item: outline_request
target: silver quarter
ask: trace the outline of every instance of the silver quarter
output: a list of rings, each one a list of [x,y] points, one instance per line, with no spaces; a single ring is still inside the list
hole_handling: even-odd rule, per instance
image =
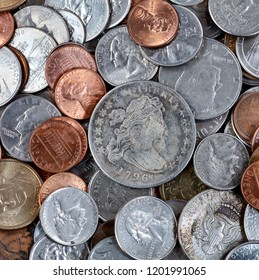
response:
[[[131,0],[109,0],[111,7],[111,13],[109,22],[107,28],[111,28],[116,26],[117,25],[126,17],[131,7]]]
[[[176,232],[177,222],[173,211],[163,200],[153,197],[147,197],[143,196],[134,199],[125,204],[118,213],[115,220],[115,233],[116,239],[121,249],[130,256],[135,259],[149,260],[154,259],[161,259],[167,256],[173,249],[176,243]]]
[[[259,260],[259,241],[249,241],[251,242],[246,242],[242,244],[239,245],[230,251],[226,257],[226,260]]]
[[[202,140],[195,150],[193,160],[195,173],[203,183],[212,188],[219,190],[229,190],[237,187],[240,183],[243,174],[249,163],[249,154],[244,144],[235,137],[228,134],[220,133],[211,135]]]
[[[0,135],[1,141],[3,146],[6,150],[12,157],[22,161],[32,162],[29,151],[29,140],[32,133],[38,125],[51,118],[57,116],[61,116],[61,114],[57,107],[47,100],[41,97],[32,95],[28,95],[19,98],[13,101],[6,107],[1,116],[0,121]]]
[[[259,9],[259,3],[255,1],[251,0],[246,1],[226,0],[208,0],[208,6],[210,14],[214,22],[218,25],[220,29],[227,33],[238,36],[251,36],[257,34],[259,31],[259,23],[258,19]]]
[[[88,186],[88,192],[92,198],[93,198],[97,205],[100,217],[104,221],[115,219],[115,217],[120,208],[133,198],[141,196],[146,196],[150,195],[150,196],[154,195],[154,190],[149,188],[142,189],[132,188],[127,187],[123,185],[117,183],[105,175],[102,171],[98,171],[93,177],[90,182]]]
[[[159,74],[159,82],[167,85],[171,87],[177,92],[186,100],[193,112],[196,120],[203,120],[217,117],[228,111],[235,103],[240,93],[242,84],[242,72],[239,62],[233,53],[228,47],[214,39],[204,38],[203,45],[197,58],[183,65],[175,67],[160,67]]]
[[[60,1],[52,0],[45,0],[45,5],[53,8],[57,10],[68,10],[74,12],[78,16],[79,16],[84,23],[86,27],[86,41],[90,41],[99,35],[106,27],[109,21],[110,17],[110,5],[109,1],[105,0],[58,0]]]
[[[149,80],[153,78],[157,71],[158,67],[146,59],[141,52],[139,46],[131,39],[126,25],[121,25],[111,29],[106,33],[100,39],[96,47],[95,56],[96,61],[98,70],[104,79],[110,84],[114,86],[119,85],[123,83],[138,80]]]
[[[21,51],[27,60],[29,65],[30,73],[28,80],[22,92],[29,93],[34,93],[40,91],[48,86],[45,76],[45,67],[47,58],[52,51],[57,45],[57,44],[53,38],[43,31],[30,27],[19,27],[21,28],[16,28],[15,33],[10,45],[16,48]]]
[[[243,217],[246,203],[244,201],[242,196],[232,191],[219,191],[210,189],[202,192],[191,199],[184,208],[181,214],[178,225],[178,238],[181,246],[189,258],[193,260],[217,260],[224,259],[229,251],[246,240],[243,228]]]
[[[64,43],[69,41],[69,33],[68,28],[66,23],[59,13],[52,9],[47,7],[37,5],[33,5],[24,8],[16,12],[14,15],[17,27],[33,27],[43,31],[47,33],[55,39],[58,44]]]
[[[135,188],[145,188],[157,186],[172,179],[180,173],[190,160],[195,146],[196,138],[196,132],[194,119],[189,107],[185,101],[172,89],[164,85],[150,81],[137,81],[124,84],[116,87],[106,94],[99,102],[95,108],[90,120],[88,136],[89,138],[89,145],[93,156],[100,169],[110,178],[120,184]]]
[[[98,209],[94,201],[89,194],[82,190],[70,187],[65,187],[51,193],[45,200],[42,205],[40,211],[40,219],[43,229],[48,237],[60,244],[69,246],[83,244],[93,236],[98,224]]]
[[[178,4],[184,6],[193,6],[201,3],[205,0],[168,0],[171,2],[175,4]]]
[[[35,242],[31,249],[29,257],[30,260],[87,260],[89,253],[89,248],[87,244],[87,243],[80,244],[80,245],[69,246],[65,246],[58,243],[57,243],[49,238],[45,235],[44,235]]]
[[[259,240],[259,211],[248,204],[246,207],[244,218],[244,227],[247,239],[250,241]]]
[[[180,6],[174,5],[179,17],[179,28],[176,38],[164,47],[152,49],[150,48],[140,47],[145,57],[153,63],[157,65],[166,66],[175,66],[183,64],[189,61],[194,58],[200,49],[202,44],[203,38],[203,31],[202,26],[197,16],[188,9]]]
[[[19,90],[21,85],[22,79],[22,75],[21,66],[19,61],[15,54],[8,48],[4,46],[4,47],[0,48],[0,106],[2,106],[9,102],[16,94]]]
[[[132,260],[132,258],[122,251],[117,242],[115,237],[111,236],[101,240],[102,241],[98,242],[90,252],[88,259],[91,260]]]

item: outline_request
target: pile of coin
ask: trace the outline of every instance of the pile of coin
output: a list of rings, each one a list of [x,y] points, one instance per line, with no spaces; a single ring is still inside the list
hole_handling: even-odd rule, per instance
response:
[[[60,0],[5,0],[0,3],[0,138],[1,142],[0,179],[0,259],[65,260],[138,259],[199,260],[240,259],[258,259],[259,187],[259,117],[258,113],[259,83],[259,2],[227,0]]]

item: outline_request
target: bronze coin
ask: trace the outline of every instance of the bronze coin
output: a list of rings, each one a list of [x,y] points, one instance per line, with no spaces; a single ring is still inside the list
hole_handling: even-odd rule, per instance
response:
[[[137,4],[131,9],[127,19],[127,25],[130,36],[134,40],[136,44],[146,47],[155,48],[164,46],[170,42],[176,35],[178,31],[179,27],[179,18],[177,13],[173,6],[167,2],[163,0],[143,0]]]
[[[15,28],[15,24],[14,19],[11,13],[9,12],[0,12],[0,48],[8,43],[9,41],[12,37],[14,33]]]
[[[233,120],[234,126],[239,136],[246,141],[246,142],[251,143],[252,138],[258,126],[259,122],[259,91],[254,91],[256,92],[250,92],[243,94],[236,104],[233,113]]]
[[[51,118],[40,125],[34,130],[30,138],[29,143],[29,150],[32,161],[41,169],[53,173],[63,172],[73,167],[78,161],[81,156],[82,151],[82,147],[81,138],[77,130],[70,124],[64,120],[55,120]]]
[[[56,84],[55,93],[55,98],[56,104],[62,113],[72,118],[80,120],[90,118],[91,115],[96,105],[101,98],[105,95],[106,91],[106,87],[104,82],[101,76],[97,73],[91,70],[83,68],[79,68],[77,69],[73,69],[63,74]]]
[[[251,143],[251,149],[253,153],[259,146],[259,126],[255,131],[252,138]]]
[[[46,63],[45,72],[46,79],[48,84],[53,90],[58,80],[63,74],[69,70],[76,68],[84,68],[96,71],[97,69],[96,63],[94,57],[82,46],[78,44],[72,43],[67,43],[59,46],[53,51],[47,59]]]
[[[250,158],[249,164],[251,164],[259,160],[259,148],[257,148],[256,150],[255,148],[255,152],[254,150]]]
[[[43,184],[40,190],[39,195],[39,200],[40,206],[46,198],[54,191],[63,187],[72,187],[80,189],[84,191],[87,191],[87,186],[84,180],[78,176],[70,172],[61,172],[53,175],[48,178]]]
[[[1,0],[0,3],[0,11],[8,11],[14,9],[18,7],[26,1],[27,0]]]
[[[256,161],[247,167],[247,169],[245,170],[241,180],[241,189],[243,196],[248,203],[253,207],[259,210],[259,161]]]

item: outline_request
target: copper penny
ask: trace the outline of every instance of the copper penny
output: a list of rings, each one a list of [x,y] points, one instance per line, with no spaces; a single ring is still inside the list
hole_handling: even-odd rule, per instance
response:
[[[61,172],[53,175],[48,178],[43,184],[40,190],[39,195],[39,200],[40,206],[48,196],[54,191],[63,187],[72,187],[87,191],[87,186],[84,180],[78,176],[72,173],[68,172]]]
[[[249,163],[250,165],[255,162],[259,160],[259,148],[257,148],[252,154],[250,158]]]
[[[54,89],[56,84],[58,80],[63,74],[69,70],[76,68],[84,68],[96,71],[97,69],[96,63],[94,58],[85,48],[78,44],[72,43],[64,44],[57,47],[51,54],[48,58],[46,62],[45,74],[47,82],[50,88]]]
[[[259,125],[258,127],[255,131],[252,138],[251,143],[251,149],[253,153],[259,146]]]
[[[77,130],[70,124],[66,121],[62,120],[54,120],[51,118],[40,125],[34,130],[30,138],[29,145],[29,149],[30,155],[34,163],[41,169],[50,172],[55,173],[62,172],[66,171],[74,166],[78,161],[81,156],[82,151],[82,147],[81,138]]]
[[[106,91],[106,87],[104,82],[101,76],[97,73],[91,70],[83,68],[79,68],[77,69],[73,69],[67,72],[61,76],[57,83],[55,90],[55,100],[58,107],[63,114],[72,118],[80,120],[90,118],[91,115],[96,105],[101,98],[105,95]]]
[[[248,166],[243,175],[241,181],[241,190],[243,195],[245,199],[250,205],[258,210],[259,210],[259,161],[257,161]]]
[[[249,143],[251,143],[252,138],[258,126],[259,122],[259,91],[254,91],[256,92],[250,92],[243,94],[239,100],[238,101],[234,109],[233,116],[233,120],[234,126],[239,136],[243,139]]]
[[[128,16],[127,21],[127,25],[129,33],[135,43],[145,47],[149,47],[152,48],[165,46],[167,44],[175,37],[178,31],[179,25],[179,18],[177,13],[173,6],[167,2],[163,0],[143,0],[134,6],[131,10]]]
[[[1,47],[7,44],[12,37],[14,33],[15,26],[14,19],[11,13],[9,12],[0,12],[0,47]]]
[[[8,11],[14,9],[18,7],[26,1],[27,0],[1,0],[0,3],[0,11]]]

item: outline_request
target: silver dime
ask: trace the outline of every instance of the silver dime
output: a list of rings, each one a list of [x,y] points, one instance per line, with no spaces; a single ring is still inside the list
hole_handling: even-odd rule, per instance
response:
[[[57,10],[63,9],[64,10],[69,10],[73,12],[78,16],[79,16],[84,23],[86,27],[86,41],[90,41],[99,35],[106,27],[110,18],[110,5],[109,1],[105,0],[58,0],[60,1],[54,0],[45,0],[45,5],[53,8]]]
[[[201,3],[205,0],[169,0],[170,2],[184,6],[193,6]]]
[[[45,236],[45,233],[41,225],[41,223],[42,222],[38,221],[35,228],[33,238],[34,236],[34,242],[35,242],[41,238],[43,236]]]
[[[97,228],[98,222],[98,209],[94,201],[89,194],[82,190],[70,187],[65,187],[51,193],[45,200],[42,205],[40,211],[40,221],[45,232],[48,237],[60,244],[65,245],[77,245],[82,244],[91,238]]]
[[[245,211],[244,220],[244,227],[247,239],[250,241],[259,240],[259,211],[248,204]]]
[[[109,30],[99,41],[96,47],[95,56],[96,61],[98,70],[104,79],[110,84],[114,86],[119,85],[126,82],[138,80],[149,80],[153,78],[157,71],[158,67],[146,59],[141,52],[139,47],[136,44],[131,38],[128,32],[126,25],[120,25]]]
[[[258,19],[259,9],[259,3],[255,1],[251,0],[246,1],[228,0],[210,0],[208,2],[209,6],[208,6],[210,14],[214,22],[218,25],[220,29],[227,33],[238,36],[251,36],[257,34],[259,31],[259,23]]]
[[[228,134],[218,133],[209,136],[202,140],[195,150],[193,160],[195,173],[203,183],[212,188],[219,190],[229,190],[237,187],[240,183],[243,174],[249,163],[249,155],[247,150],[243,143],[236,138]]]
[[[119,24],[127,15],[130,9],[132,0],[108,0],[110,1],[111,9],[111,13],[109,22],[107,27],[105,28],[111,28]]]
[[[242,84],[242,72],[239,62],[233,53],[228,47],[214,39],[204,38],[203,45],[197,58],[183,65],[175,67],[160,67],[159,74],[159,82],[170,86],[186,100],[193,112],[196,120],[203,120],[217,117],[228,111],[235,103],[240,93]]]
[[[58,243],[57,243],[49,238],[45,235],[44,235],[35,242],[31,249],[29,257],[30,260],[87,260],[89,253],[89,248],[87,244],[88,243],[84,243],[79,245],[69,246],[65,246]]]
[[[111,236],[104,239],[98,242],[90,252],[88,259],[91,260],[132,260],[132,258],[122,251],[117,242],[115,237]]]
[[[197,16],[188,9],[180,6],[174,5],[179,17],[179,30],[177,34],[176,38],[164,47],[160,48],[151,49],[151,48],[140,47],[142,51],[146,58],[155,64],[163,66],[175,66],[183,64],[189,61],[196,56],[201,47],[203,39],[203,31],[202,26]]]
[[[0,136],[2,144],[8,153],[13,157],[19,160],[23,161],[32,162],[29,152],[29,140],[32,133],[38,125],[50,118],[57,116],[61,116],[61,114],[57,107],[47,100],[41,97],[32,95],[28,95],[19,98],[13,101],[6,107],[1,116],[0,121]]]
[[[115,233],[116,239],[121,249],[133,258],[136,259],[148,260],[155,259],[161,259],[167,256],[173,249],[176,243],[176,232],[177,222],[173,211],[163,200],[153,197],[146,197],[144,196],[133,199],[124,205],[118,213],[115,220]]]
[[[64,19],[67,24],[70,36],[70,41],[83,44],[85,40],[86,36],[86,32],[85,27],[83,22],[77,15],[70,11],[66,10],[58,10],[59,13]]]
[[[100,169],[109,177],[113,180],[123,185],[135,188],[145,188],[158,186],[172,179],[180,173],[190,160],[195,146],[196,138],[196,132],[194,119],[189,107],[185,101],[172,89],[156,82],[148,81],[137,81],[124,84],[116,87],[106,94],[99,102],[95,108],[90,120],[88,138],[89,136],[89,145],[93,156]]]
[[[249,241],[251,242],[246,242],[242,244],[239,245],[230,251],[226,257],[226,260],[259,260],[259,241]]]
[[[236,135],[233,128],[231,121],[228,121],[224,129],[224,133],[230,134],[231,135],[235,137],[236,137]]]
[[[41,30],[47,33],[55,39],[58,44],[64,43],[69,41],[69,32],[66,23],[59,13],[52,9],[47,7],[36,5],[31,5],[33,6],[28,6],[16,12],[14,15],[17,27],[33,27]]]
[[[244,201],[242,196],[232,191],[219,191],[210,189],[202,192],[191,199],[184,208],[181,214],[178,225],[178,238],[181,246],[189,258],[193,260],[217,260],[224,259],[229,251],[246,240],[243,228],[243,216],[246,203]]]
[[[57,45],[57,44],[53,38],[43,31],[30,27],[19,27],[21,28],[16,28],[15,33],[10,45],[16,48],[21,51],[27,60],[29,65],[30,70],[30,74],[27,82],[23,91],[27,93],[34,93],[43,89],[47,87],[47,82],[45,76],[45,66],[47,58],[52,51]]]
[[[115,217],[120,208],[132,199],[136,197],[143,196],[154,195],[154,190],[149,188],[144,189],[130,188],[123,185],[117,183],[105,175],[102,171],[98,171],[93,177],[90,182],[88,186],[88,192],[95,201],[97,205],[100,217],[104,221],[115,219]]]
[[[259,35],[251,37],[238,37],[236,41],[236,53],[242,67],[251,75],[257,78],[259,78]]]
[[[4,46],[4,47],[0,48],[0,106],[2,106],[9,102],[16,94],[18,91],[21,85],[22,79],[22,75],[21,66],[19,61],[15,54],[8,48]]]

